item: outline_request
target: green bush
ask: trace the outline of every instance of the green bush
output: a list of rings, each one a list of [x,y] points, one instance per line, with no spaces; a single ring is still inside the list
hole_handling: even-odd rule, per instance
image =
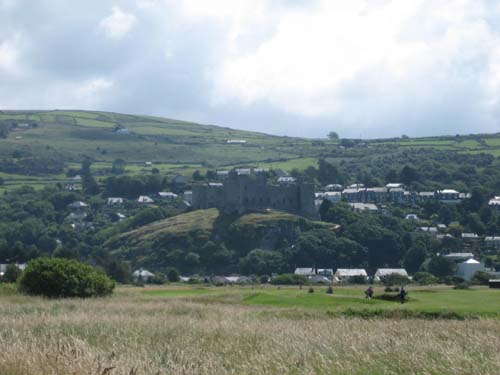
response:
[[[483,271],[476,271],[474,275],[471,281],[472,281],[473,284],[480,285],[488,285],[490,279],[494,279],[495,277],[487,272]]]
[[[271,279],[271,284],[276,285],[303,285],[307,283],[307,279],[306,277],[302,275],[290,274],[282,274],[277,276],[276,276]]]
[[[352,284],[367,284],[368,281],[366,277],[361,275],[357,275],[349,277],[349,283]]]
[[[167,269],[166,277],[169,282],[176,282],[180,281],[180,277],[179,273],[177,269],[173,267]]]
[[[413,277],[414,281],[421,285],[426,285],[437,284],[439,280],[433,275],[431,273],[427,272],[416,272]]]
[[[410,283],[410,281],[408,277],[403,275],[393,273],[393,274],[386,275],[381,277],[380,280],[385,286],[404,285],[406,285]]]
[[[104,273],[87,264],[78,261],[61,258],[53,258],[43,257],[31,261],[23,273],[20,280],[20,290],[25,293],[33,295],[40,295],[53,298],[72,297],[88,297],[105,296],[111,294],[114,288],[114,282]]]
[[[333,294],[334,290],[333,292],[333,288],[332,286],[328,286],[328,287],[326,291],[327,294]]]
[[[314,293],[314,288],[310,287],[308,290],[308,293]]]

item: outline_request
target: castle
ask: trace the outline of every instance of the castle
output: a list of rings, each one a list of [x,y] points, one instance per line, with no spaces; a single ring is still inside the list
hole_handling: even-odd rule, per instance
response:
[[[277,184],[270,183],[265,172],[261,170],[237,169],[227,173],[223,182],[215,183],[206,183],[193,185],[192,194],[192,205],[194,209],[200,209],[217,208],[226,213],[242,213],[255,210],[270,209],[281,210],[311,218],[317,218],[318,214],[315,205],[315,194],[314,185],[309,183],[299,183],[290,177],[279,178]]]

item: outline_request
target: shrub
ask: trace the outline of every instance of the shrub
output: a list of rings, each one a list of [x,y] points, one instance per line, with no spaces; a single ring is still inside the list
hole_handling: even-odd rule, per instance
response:
[[[489,283],[489,279],[493,279],[495,277],[494,276],[484,271],[476,271],[472,279],[472,283],[478,285],[488,285]]]
[[[406,285],[411,282],[410,281],[408,277],[403,275],[393,273],[385,276],[381,277],[381,281],[385,286],[402,285]]]
[[[162,285],[166,283],[167,283],[167,279],[163,274],[159,273],[155,273],[153,277],[151,277],[147,282],[151,284]]]
[[[22,274],[22,270],[17,267],[17,266],[13,264],[9,264],[8,266],[7,264],[6,270],[1,280],[3,282],[11,283],[15,283],[21,275]]]
[[[333,294],[333,287],[331,286],[329,286],[326,291],[327,294]]]
[[[428,272],[416,272],[413,277],[414,281],[421,285],[427,285],[434,284],[438,283],[438,279],[435,276]]]
[[[314,293],[314,288],[310,287],[308,290],[308,293]]]
[[[456,284],[453,289],[469,289],[470,285],[470,284],[466,282],[462,282],[457,284]]]
[[[167,269],[166,277],[169,282],[176,282],[180,281],[180,277],[179,273],[177,269],[173,267]]]
[[[23,273],[20,280],[20,290],[25,293],[33,295],[40,295],[53,298],[70,297],[90,297],[103,296],[111,294],[114,288],[114,284],[105,273],[96,269],[90,265],[74,260],[70,260],[62,258],[55,258],[43,257],[31,261]]]
[[[389,292],[393,292],[393,289],[390,287],[386,287],[384,290],[384,292],[389,293]]]
[[[267,284],[269,281],[269,277],[266,275],[262,275],[261,277],[260,275],[259,282],[262,284]]]
[[[349,278],[349,283],[354,284],[366,284],[367,282],[367,278],[364,276],[360,275],[356,275]]]
[[[271,284],[276,285],[303,285],[307,283],[307,279],[306,277],[302,275],[288,274],[282,274],[277,276],[276,276],[271,279]]]

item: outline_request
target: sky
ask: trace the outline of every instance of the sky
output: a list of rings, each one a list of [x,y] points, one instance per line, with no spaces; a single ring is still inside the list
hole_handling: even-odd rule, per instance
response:
[[[500,2],[489,0],[126,0],[0,0],[0,109],[87,109],[159,116],[288,136],[324,137],[333,130],[343,137],[375,138],[380,137],[447,135],[500,132]]]

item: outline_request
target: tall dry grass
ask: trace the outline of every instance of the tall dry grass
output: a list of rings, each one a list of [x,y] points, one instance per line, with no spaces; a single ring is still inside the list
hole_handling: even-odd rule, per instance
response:
[[[457,321],[389,320],[368,320],[337,318],[330,319],[318,313],[285,312],[264,308],[233,305],[204,304],[180,299],[148,298],[132,294],[119,295],[108,299],[51,301],[19,296],[0,296],[0,375],[57,374],[91,375],[146,374],[361,374],[500,374],[500,323],[496,320]]]

